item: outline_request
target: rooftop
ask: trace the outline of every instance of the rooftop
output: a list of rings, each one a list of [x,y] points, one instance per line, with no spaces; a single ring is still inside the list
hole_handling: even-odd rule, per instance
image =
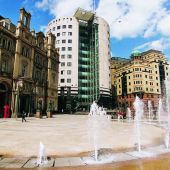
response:
[[[74,17],[75,17],[79,20],[88,21],[92,20],[95,14],[92,12],[84,10],[85,9],[78,8],[74,15]]]

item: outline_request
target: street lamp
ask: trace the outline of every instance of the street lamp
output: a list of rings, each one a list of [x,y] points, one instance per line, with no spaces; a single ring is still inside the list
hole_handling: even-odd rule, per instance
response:
[[[19,101],[20,91],[22,90],[23,86],[23,81],[21,80],[16,83],[15,96],[15,106],[14,113],[13,117],[17,118],[18,117],[19,107]]]

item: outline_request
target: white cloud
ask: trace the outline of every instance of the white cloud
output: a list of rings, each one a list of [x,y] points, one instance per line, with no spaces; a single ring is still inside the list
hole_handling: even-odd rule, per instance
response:
[[[170,11],[165,7],[169,0],[147,0],[147,2],[144,0],[99,0],[98,6],[96,10],[98,16],[102,17],[108,22],[110,26],[111,36],[118,39],[138,37],[138,36],[146,38],[155,36],[155,35],[159,34],[163,35],[170,36]],[[36,3],[36,7],[43,10],[49,10],[49,12],[57,18],[62,17],[72,16],[78,7],[83,8],[87,10],[92,10],[92,4],[93,0],[40,0]]]
[[[142,50],[146,50],[153,49],[157,50],[162,51],[166,49],[170,48],[170,38],[162,38],[160,39],[148,42],[136,47],[135,49]]]
[[[40,9],[46,10],[48,9],[52,15],[53,15],[57,18],[61,17],[65,17],[69,16],[68,17],[73,15],[77,8],[79,8],[79,7],[87,10],[91,10],[92,8],[92,2],[94,1],[90,0],[44,0],[40,1],[36,3],[36,7]]]
[[[168,14],[163,18],[162,19],[159,23],[158,22],[157,29],[161,34],[166,36],[170,36],[170,14]]]
[[[98,15],[103,17],[104,18],[109,22],[111,29],[111,36],[120,39],[128,37],[135,37],[140,36],[149,37],[154,35],[156,30],[156,28],[155,28],[159,21],[164,10],[165,10],[163,6],[165,2],[165,0],[148,0],[147,3],[143,0],[112,0],[103,0],[105,1],[100,0],[99,6],[97,10]]]

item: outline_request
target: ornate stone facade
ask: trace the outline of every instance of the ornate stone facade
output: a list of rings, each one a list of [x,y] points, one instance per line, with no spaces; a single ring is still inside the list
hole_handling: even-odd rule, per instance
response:
[[[112,86],[114,94],[116,94],[115,99],[115,106],[119,107],[120,108],[125,108],[129,107],[133,110],[133,104],[136,95],[140,96],[143,100],[145,104],[145,105],[147,109],[147,103],[149,99],[152,103],[152,106],[156,109],[158,105],[159,98],[160,96],[161,98],[165,91],[164,90],[164,81],[168,75],[168,61],[164,54],[160,51],[154,50],[148,50],[148,51],[141,53],[137,51],[133,52],[131,55],[131,59],[114,58],[114,56],[111,60],[111,66]]]
[[[46,114],[47,110],[53,111],[57,111],[58,107],[57,102],[58,104],[58,74],[59,58],[59,54],[55,46],[55,37],[52,33],[48,33],[46,38],[42,32],[35,33],[35,31],[30,31],[30,26],[31,14],[27,12],[23,7],[20,11],[20,18],[17,25],[12,24],[10,20],[0,17],[0,83],[0,111],[1,117],[3,114],[3,109],[4,105],[9,105],[11,109],[12,115],[20,115],[24,109],[24,111],[30,114],[36,113],[36,110],[40,110],[41,114]]]

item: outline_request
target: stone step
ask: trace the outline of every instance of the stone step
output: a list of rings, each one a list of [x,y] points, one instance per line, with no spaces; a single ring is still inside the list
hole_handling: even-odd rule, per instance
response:
[[[1,160],[0,161],[0,168],[21,168],[28,160],[28,158],[5,158]]]

